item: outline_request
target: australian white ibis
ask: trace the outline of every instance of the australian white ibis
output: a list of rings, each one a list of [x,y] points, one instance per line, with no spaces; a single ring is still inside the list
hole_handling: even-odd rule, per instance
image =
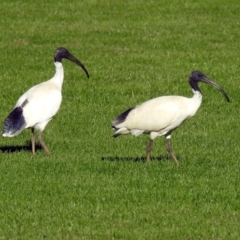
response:
[[[172,131],[178,127],[188,118],[194,116],[201,104],[202,100],[202,95],[197,82],[203,82],[213,86],[217,89],[224,95],[228,102],[230,101],[228,96],[222,88],[214,82],[210,80],[202,73],[198,71],[193,71],[189,77],[189,83],[193,92],[193,97],[189,98],[180,96],[165,96],[154,98],[127,110],[118,116],[112,123],[112,127],[115,131],[113,137],[118,137],[118,136],[131,133],[133,135],[138,136],[143,133],[150,134],[150,139],[146,148],[146,161],[150,161],[150,154],[153,141],[155,138],[164,135],[166,138],[167,151],[177,165],[178,161],[172,150],[170,140]]]
[[[59,110],[62,99],[62,95],[61,91],[64,78],[64,72],[62,62],[63,58],[70,60],[80,66],[85,72],[89,79],[89,74],[85,66],[66,49],[61,47],[56,50],[54,57],[54,62],[56,71],[54,76],[49,80],[41,83],[32,87],[19,98],[15,106],[12,111],[5,120],[3,126],[2,132],[2,136],[7,137],[13,137],[21,133],[25,128],[30,128],[32,132],[31,138],[32,148],[32,153],[35,154],[35,144],[34,129],[39,130],[38,138],[40,143],[46,154],[50,153],[42,138],[42,133],[48,123]]]

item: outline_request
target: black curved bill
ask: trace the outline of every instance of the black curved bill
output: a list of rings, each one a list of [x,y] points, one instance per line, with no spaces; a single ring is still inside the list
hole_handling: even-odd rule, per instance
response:
[[[222,88],[217,84],[211,80],[205,77],[204,76],[201,80],[201,81],[214,87],[220,91],[224,96],[229,103],[230,101],[230,100],[227,94],[223,89],[224,88]]]
[[[74,62],[82,68],[85,72],[88,78],[89,78],[89,74],[87,70],[83,64],[77,59],[72,55],[70,53],[66,58],[72,61],[73,62]]]

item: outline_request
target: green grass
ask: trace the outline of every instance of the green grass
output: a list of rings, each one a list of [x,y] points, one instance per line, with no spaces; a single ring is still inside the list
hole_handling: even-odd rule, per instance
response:
[[[60,110],[44,131],[43,138],[52,153],[47,157],[40,147],[33,157],[29,149],[30,131],[26,130],[14,138],[2,138],[0,144],[0,239],[185,239],[239,239],[240,204],[239,175],[240,136],[239,118],[240,108],[239,85],[240,40],[239,21],[240,2],[236,0],[205,1],[145,1],[141,0],[119,1],[96,0],[74,1],[61,0],[47,1],[3,1],[1,2],[0,47],[1,53],[0,70],[1,108],[0,117],[3,121],[14,105],[20,95],[30,87],[54,76],[53,54],[56,48],[63,46],[84,63],[91,76],[89,81],[81,69],[68,61],[64,61],[65,79],[63,86],[63,100]],[[186,80],[193,69],[199,69],[223,87],[232,101],[228,104],[222,95],[214,89],[204,84],[200,86],[204,96],[202,105],[196,115],[172,133],[172,145],[180,164],[178,168],[167,156],[164,138],[155,139],[152,151],[153,160],[148,164],[143,163],[148,136],[112,138],[111,121],[124,110],[148,99],[163,95],[178,95],[191,96],[191,90]]]

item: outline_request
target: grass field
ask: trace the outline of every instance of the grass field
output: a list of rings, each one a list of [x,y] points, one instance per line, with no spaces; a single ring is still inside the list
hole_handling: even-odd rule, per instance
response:
[[[54,73],[53,55],[56,48],[63,46],[84,63],[91,76],[89,81],[81,69],[67,60],[63,61],[65,73],[63,88],[63,101],[59,112],[45,129],[43,137],[52,154],[48,157],[39,146],[36,156],[32,156],[30,149],[30,131],[26,130],[14,138],[0,138],[0,239],[185,239],[239,239],[240,233],[240,176],[239,171],[240,137],[239,115],[240,111],[239,80],[240,46],[240,4],[238,0],[225,0],[213,1],[199,0],[175,1],[140,0],[118,1],[97,0],[9,1],[1,0],[0,80],[1,102],[0,119],[4,120],[15,104],[19,96],[32,86],[52,77]],[[153,160],[148,164],[144,163],[145,149],[148,139],[148,135],[112,138],[111,122],[119,113],[148,99],[163,95],[181,95],[191,97],[192,93],[187,81],[191,70],[199,69],[223,87],[230,97],[230,103],[215,89],[204,84],[200,85],[203,95],[203,103],[196,115],[187,121],[172,134],[172,145],[180,164],[178,168],[167,155],[164,137],[155,139],[152,152]]]

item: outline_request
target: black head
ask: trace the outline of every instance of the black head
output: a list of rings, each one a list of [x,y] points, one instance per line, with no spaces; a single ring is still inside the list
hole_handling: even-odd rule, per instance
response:
[[[83,64],[69,52],[66,48],[61,47],[57,49],[54,55],[54,61],[57,62],[62,62],[63,57],[64,58],[76,63],[78,65],[84,70],[88,78],[89,78],[89,74],[87,70]]]
[[[62,58],[68,58],[68,57],[70,54],[68,50],[65,48],[61,47],[57,49],[54,55],[54,61],[57,62],[61,62],[62,60]]]
[[[196,82],[201,81],[202,78],[206,78],[206,77],[202,72],[198,71],[194,71],[190,74],[189,78],[189,82],[192,81]]]
[[[193,90],[201,92],[198,86],[198,82],[203,82],[212,86],[219,90],[225,97],[229,103],[229,101],[230,101],[228,96],[224,90],[216,83],[206,77],[202,72],[198,71],[194,71],[190,74],[189,79],[189,83],[191,86]]]

